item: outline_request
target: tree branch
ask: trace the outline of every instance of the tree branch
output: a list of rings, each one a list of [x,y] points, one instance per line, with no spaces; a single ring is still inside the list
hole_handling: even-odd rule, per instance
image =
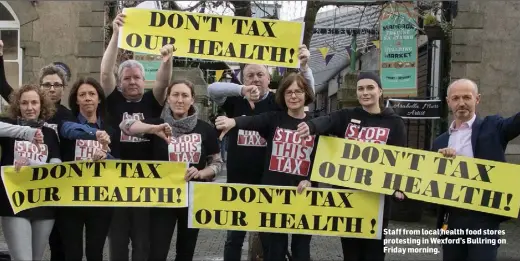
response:
[[[187,8],[180,10],[183,11],[191,12],[193,11],[205,3],[207,1],[198,1],[197,4],[194,5]]]

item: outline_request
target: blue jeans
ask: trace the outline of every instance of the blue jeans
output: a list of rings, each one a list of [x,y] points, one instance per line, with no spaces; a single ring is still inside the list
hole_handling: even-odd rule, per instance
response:
[[[226,138],[225,136],[220,143],[220,147],[221,155],[223,161],[226,161],[227,150],[228,142],[227,136]]]

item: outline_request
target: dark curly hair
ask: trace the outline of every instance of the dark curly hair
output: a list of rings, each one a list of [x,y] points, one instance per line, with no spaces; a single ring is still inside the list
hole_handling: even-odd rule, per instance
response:
[[[20,105],[20,101],[22,94],[28,92],[33,91],[37,93],[40,98],[40,113],[37,119],[46,121],[53,117],[56,111],[56,107],[55,105],[43,90],[36,85],[31,84],[27,84],[12,92],[9,98],[10,103],[8,111],[9,118],[16,119],[21,116]]]
[[[87,84],[93,86],[96,91],[98,95],[99,103],[96,112],[98,117],[100,117],[103,122],[107,122],[107,103],[105,94],[99,82],[95,79],[91,77],[82,77],[75,81],[71,89],[69,96],[69,107],[75,117],[80,113],[79,106],[77,103],[77,96],[79,89],[83,84]],[[118,90],[113,90],[116,91]]]

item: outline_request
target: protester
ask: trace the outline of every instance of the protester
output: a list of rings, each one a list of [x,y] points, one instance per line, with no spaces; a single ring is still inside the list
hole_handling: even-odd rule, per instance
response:
[[[216,127],[226,132],[235,127],[240,129],[257,131],[267,142],[267,156],[269,160],[264,160],[264,173],[260,184],[278,186],[298,186],[300,194],[304,188],[311,186],[310,178],[311,163],[314,157],[315,137],[310,136],[302,140],[296,137],[296,130],[299,123],[309,120],[309,116],[304,112],[304,107],[314,101],[314,93],[303,76],[294,73],[285,77],[277,90],[275,99],[277,104],[286,110],[268,112],[253,116],[246,116],[231,118],[220,116],[216,119]],[[266,233],[263,237],[264,250],[263,261],[274,261],[285,260],[288,242],[288,235],[283,233]],[[292,234],[291,245],[292,258],[296,261],[310,261],[310,235]],[[285,167],[287,161],[292,162],[299,161],[302,165],[292,165],[291,169]]]
[[[96,160],[119,158],[119,148],[118,143],[119,133],[110,128],[106,114],[107,100],[99,82],[92,78],[79,78],[73,85],[69,97],[69,105],[77,123],[87,126],[85,130],[69,125],[65,122],[61,132],[64,151],[63,161]],[[112,207],[66,207],[58,210],[58,224],[64,247],[66,260],[82,260],[83,254],[83,231],[85,227],[86,254],[87,261],[103,261],[103,248],[107,237],[112,216]],[[90,136],[96,136],[99,141],[92,141]],[[84,131],[94,127],[95,132]],[[112,142],[110,137],[115,138]]]
[[[271,78],[267,67],[262,65],[252,64],[246,64],[241,72],[243,85],[232,83],[219,82],[213,83],[208,86],[208,94],[211,99],[224,110],[228,117],[249,116],[271,111],[280,110],[285,110],[276,104],[274,93],[269,91],[269,85]],[[266,142],[257,132],[251,131],[247,131],[237,128],[233,128],[230,132],[226,134],[227,141],[227,157],[226,166],[228,183],[259,184],[264,171],[263,166],[266,153]],[[245,231],[228,231],[227,237],[224,250],[224,261],[240,261],[242,248],[246,233]],[[310,53],[304,44],[299,48],[300,72],[307,81],[309,86],[314,90],[314,80],[311,69],[307,66]]]
[[[61,127],[62,120],[72,117],[71,111],[61,104],[61,99],[69,78],[63,70],[58,66],[51,64],[40,69],[39,82],[41,88],[54,103],[56,108],[56,113],[44,123],[44,126],[49,127],[56,131],[59,139],[58,131]],[[50,261],[65,261],[60,237],[58,233],[57,224],[54,225],[49,241],[51,253]],[[3,58],[3,49],[4,45],[2,40],[0,40],[0,96],[10,103],[9,97],[14,90],[7,81]]]
[[[505,152],[508,142],[520,135],[520,113],[508,118],[495,115],[481,118],[476,115],[476,108],[480,101],[477,84],[469,79],[460,79],[455,81],[448,87],[446,100],[454,118],[448,130],[434,140],[432,150],[440,152],[446,157],[462,156],[506,163]],[[450,230],[460,229],[474,231],[488,229],[494,231],[498,231],[501,223],[509,218],[502,216],[453,207],[441,206],[437,222],[437,228],[444,228]],[[447,236],[450,238],[481,239],[482,244],[460,244],[448,243],[443,245],[443,261],[473,261],[477,260],[488,261],[496,261],[499,244],[486,243],[485,239],[498,241],[499,235],[495,234],[482,235],[457,233]]]
[[[40,70],[39,83],[41,88],[45,91],[47,96],[54,102],[56,108],[56,112],[54,116],[46,121],[45,126],[52,128],[58,133],[58,126],[64,118],[70,117],[70,111],[65,106],[61,105],[61,100],[64,89],[67,85],[65,72],[57,66],[51,64],[44,67]],[[3,57],[3,43],[0,39],[0,95],[9,103],[9,97],[14,90],[8,82],[6,78]]]
[[[333,112],[329,115],[316,118],[301,124],[298,127],[298,133],[303,138],[309,135],[332,135],[358,141],[407,147],[407,139],[406,130],[403,119],[399,116],[390,108],[382,108],[382,99],[383,92],[380,81],[379,76],[370,72],[361,72],[358,77],[357,86],[357,98],[361,106],[351,109],[344,109]],[[380,261],[384,260],[385,254],[383,250],[384,246],[384,233],[383,238],[379,240],[369,239],[347,238],[341,238],[342,247],[345,261],[367,260]],[[390,196],[386,196],[385,199],[382,229],[386,229],[388,225],[390,213]],[[396,192],[393,196],[399,200],[405,199],[402,192]],[[374,132],[381,135],[372,135]]]
[[[22,166],[31,166],[52,163],[61,163],[59,143],[55,131],[50,128],[43,126],[44,122],[53,116],[55,112],[54,104],[38,86],[32,85],[25,85],[11,94],[11,104],[8,112],[9,118],[2,121],[12,124],[24,126],[24,137],[34,137],[36,129],[40,129],[40,135],[43,135],[43,144],[33,144],[28,141],[9,138],[0,138],[0,145],[2,150],[1,159],[1,166],[7,166],[14,165],[18,172]],[[54,224],[55,216],[55,208],[41,207],[25,210],[15,215],[3,185],[0,194],[0,214],[2,218],[2,227],[11,257],[15,260],[41,260]],[[16,130],[18,133],[2,128],[0,132],[14,136],[20,137],[20,130]]]
[[[163,59],[158,71],[153,89],[149,92],[145,92],[144,66],[135,60],[126,60],[120,64],[117,72],[118,82],[113,72],[116,65],[118,50],[117,44],[120,30],[124,22],[125,14],[120,14],[113,20],[113,34],[102,59],[101,68],[101,84],[107,97],[109,114],[113,117],[113,128],[119,131],[119,123],[126,119],[136,119],[141,120],[159,117],[164,103],[165,91],[169,84],[172,76],[172,61],[173,45],[164,45],[160,51]],[[129,260],[128,255],[130,238],[132,242],[132,260],[142,260],[146,258],[149,246],[149,208],[138,207],[130,208],[119,207],[115,209],[109,238],[110,260],[115,261]],[[120,133],[121,151],[121,160],[153,160],[150,153],[153,149],[149,140],[130,136]]]
[[[198,118],[198,114],[194,105],[195,99],[194,85],[190,82],[183,79],[172,83],[168,88],[166,94],[167,106],[166,104],[159,120],[147,119],[143,122],[132,119],[124,120],[119,127],[126,135],[156,134],[154,135],[146,135],[152,142],[154,148],[153,152],[155,160],[165,161],[186,162],[190,164],[185,175],[185,181],[211,181],[220,172],[222,165],[218,143],[218,139],[215,129],[208,123]],[[188,228],[188,207],[183,208],[151,208],[150,244],[149,261],[159,261],[167,259],[171,241],[176,224],[177,226],[176,253],[176,261],[188,261],[193,259],[199,229]]]

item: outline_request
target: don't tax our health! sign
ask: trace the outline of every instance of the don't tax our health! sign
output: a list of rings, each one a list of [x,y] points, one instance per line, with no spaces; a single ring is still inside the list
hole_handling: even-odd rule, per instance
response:
[[[173,11],[167,11],[133,8],[127,8],[122,11],[126,15],[124,25],[121,29],[118,41],[118,47],[131,51],[152,54],[160,54],[161,47],[168,44],[173,45],[173,56],[183,57],[245,63],[250,63],[293,68],[299,67],[298,50],[303,38],[303,23],[287,21],[218,15]]]

